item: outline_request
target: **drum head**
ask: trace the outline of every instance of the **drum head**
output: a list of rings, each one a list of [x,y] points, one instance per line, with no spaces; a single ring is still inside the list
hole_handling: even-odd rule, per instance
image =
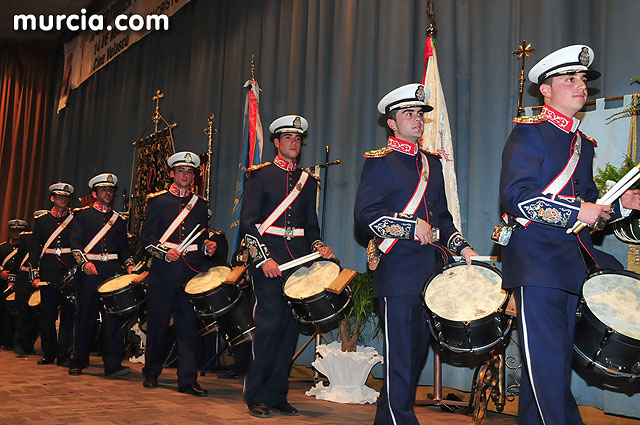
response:
[[[30,297],[29,296],[28,305],[31,307],[35,307],[40,305],[41,301],[41,294],[40,290],[36,290],[36,291],[32,293]]]
[[[640,276],[626,272],[603,272],[589,277],[583,287],[583,297],[589,309],[601,322],[618,332],[633,339],[640,340]]]
[[[103,293],[107,293],[119,290],[129,285],[133,280],[139,276],[138,274],[125,274],[127,275],[118,276],[110,279],[106,281],[98,288],[98,292]]]
[[[337,278],[341,271],[339,265],[331,261],[318,261],[313,263],[310,267],[300,267],[289,276],[286,281],[284,287],[284,292],[287,297],[294,299],[304,299],[318,294],[324,291],[327,286]]]
[[[499,309],[506,299],[508,294],[501,289],[502,279],[498,271],[487,265],[475,262],[470,266],[463,264],[457,263],[444,269],[442,273],[433,277],[427,283],[424,295],[424,301],[430,311],[445,319],[461,322],[467,322],[485,317]]]
[[[185,287],[185,292],[188,294],[199,294],[204,293],[221,285],[225,280],[231,271],[230,267],[222,266],[216,266],[218,267],[213,267],[206,273],[202,273],[197,275],[190,280]]]

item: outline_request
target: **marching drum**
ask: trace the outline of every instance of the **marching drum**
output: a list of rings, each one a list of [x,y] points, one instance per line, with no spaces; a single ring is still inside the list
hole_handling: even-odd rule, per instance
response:
[[[337,261],[327,260],[319,260],[314,262],[309,266],[300,266],[286,277],[283,288],[285,298],[292,311],[301,333],[309,335],[313,334],[316,330],[324,332],[335,328],[351,304],[351,291],[347,285],[339,295],[326,290],[328,285],[334,281],[341,272],[341,268]]]
[[[192,304],[197,317],[202,321],[203,327],[199,334],[204,335],[211,332],[218,326],[231,346],[236,346],[251,339],[255,330],[252,314],[252,307],[247,296],[243,295],[243,291],[238,285],[225,283],[225,279],[230,275],[231,269],[225,266],[211,267],[207,273],[198,274],[189,281],[185,287],[185,293]]]
[[[241,295],[240,290],[236,285],[223,284],[225,279],[231,271],[230,267],[222,266],[213,267],[206,273],[202,273],[197,275],[187,282],[184,290],[189,300],[193,305],[197,316],[200,318],[217,318],[230,311],[239,300]]]
[[[108,314],[118,316],[127,314],[138,309],[146,300],[146,292],[144,287],[140,282],[133,282],[141,276],[138,274],[124,274],[126,275],[116,276],[107,280],[98,287],[98,294],[103,303]]]
[[[34,308],[39,307],[41,303],[41,294],[40,290],[35,290],[30,296],[28,300],[28,306]]]
[[[578,307],[574,343],[574,349],[580,362],[589,368],[610,377],[637,378],[640,374],[640,275],[627,271],[608,271],[595,272],[588,277],[583,287],[582,299]]]
[[[5,303],[6,307],[10,314],[15,314],[17,310],[17,305],[16,307],[15,299],[16,295],[14,291],[8,294],[5,299]]]
[[[485,263],[473,261],[471,267],[464,263],[455,263],[446,265],[441,273],[433,276],[427,281],[423,294],[427,310],[428,323],[432,334],[441,346],[455,353],[467,353],[473,355],[484,355],[500,344],[505,345],[508,341],[507,336],[511,328],[511,318],[504,313],[511,294],[501,289],[502,278],[500,271]]]

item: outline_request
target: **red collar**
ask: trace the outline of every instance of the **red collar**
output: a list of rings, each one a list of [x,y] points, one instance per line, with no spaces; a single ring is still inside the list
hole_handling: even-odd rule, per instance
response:
[[[61,212],[57,212],[59,211],[55,208],[52,208],[50,212],[53,216],[57,218],[61,218],[67,216],[69,212],[68,209],[65,209]]]
[[[388,147],[396,151],[407,154],[412,155],[416,155],[418,151],[417,143],[413,143],[409,142],[393,137],[388,137]]]
[[[98,211],[103,213],[107,213],[111,211],[111,207],[105,206],[100,203],[97,201],[95,201],[92,207]]]
[[[571,132],[575,132],[580,124],[580,120],[575,118],[570,118],[549,106],[545,105],[542,110],[542,114],[546,115],[549,119],[549,122],[553,124],[560,129],[568,133]]]
[[[282,169],[286,171],[293,171],[295,170],[297,166],[296,162],[289,162],[285,160],[278,156],[276,156],[273,162],[275,165]]]
[[[177,187],[173,184],[172,184],[169,189],[169,192],[179,197],[185,197],[189,195],[191,193],[189,189],[182,190]]]

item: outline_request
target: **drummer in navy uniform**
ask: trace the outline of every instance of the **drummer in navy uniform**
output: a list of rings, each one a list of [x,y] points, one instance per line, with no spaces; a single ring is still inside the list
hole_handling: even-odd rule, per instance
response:
[[[576,311],[582,286],[590,269],[622,269],[621,265],[612,257],[594,249],[588,229],[578,234],[567,234],[566,230],[573,227],[577,220],[599,228],[604,221],[618,219],[640,206],[640,190],[629,191],[611,206],[595,204],[598,193],[592,177],[592,165],[596,143],[578,130],[579,122],[574,115],[584,107],[587,96],[586,82],[601,75],[589,68],[594,58],[593,50],[585,45],[572,45],[553,52],[536,64],[529,73],[529,81],[538,85],[545,105],[540,116],[514,118],[515,125],[503,151],[500,190],[501,204],[507,214],[509,226],[514,228],[507,246],[502,249],[503,289],[514,289],[524,364],[519,400],[519,424],[578,424],[583,423],[576,403],[571,393],[570,382]]]
[[[134,264],[127,239],[126,222],[118,213],[112,210],[112,203],[117,182],[117,176],[111,173],[102,173],[88,181],[95,202],[91,205],[75,210],[71,228],[70,243],[73,256],[80,270],[76,274],[76,307],[74,349],[74,355],[69,368],[69,375],[80,375],[83,369],[89,365],[89,352],[92,333],[95,325],[99,309],[101,314],[104,336],[102,350],[105,376],[121,376],[130,373],[130,368],[121,364],[124,355],[123,334],[120,319],[106,313],[101,306],[97,289],[102,283],[116,275],[123,273],[123,266],[130,274]]]
[[[30,249],[30,257],[35,278],[32,285],[40,289],[41,298],[39,324],[43,357],[38,361],[39,365],[53,364],[57,360],[57,364],[61,366],[68,366],[69,357],[73,343],[74,303],[59,291],[58,287],[62,282],[65,275],[75,263],[71,254],[70,241],[70,223],[74,219],[69,209],[72,194],[74,190],[73,186],[67,183],[58,182],[49,186],[50,198],[53,205],[52,209],[35,218],[33,236]],[[60,311],[59,334],[56,333],[56,320]]]
[[[418,140],[423,134],[423,113],[434,109],[426,103],[430,93],[420,84],[408,84],[391,91],[378,104],[378,111],[385,115],[387,125],[394,135],[388,138],[386,147],[366,153],[354,210],[356,225],[375,237],[374,241],[383,254],[374,273],[374,295],[378,300],[380,311],[384,321],[384,382],[377,405],[375,424],[418,424],[413,410],[417,381],[425,360],[430,339],[425,309],[421,295],[426,279],[435,272],[436,256],[448,257],[444,247],[456,254],[462,255],[469,264],[471,255],[477,255],[454,225],[447,206],[441,162],[438,157],[420,150]]]
[[[2,308],[0,311],[1,326],[0,331],[0,342],[3,348],[8,349],[13,349],[14,345],[15,320],[15,316],[7,310],[6,303],[6,297],[12,292],[16,277],[11,271],[20,261],[17,255],[21,239],[21,232],[28,229],[28,225],[26,221],[18,219],[11,219],[8,223],[10,238],[6,241],[0,244],[0,289],[3,295],[0,304]]]
[[[150,195],[147,201],[146,216],[140,235],[143,245],[154,257],[148,279],[147,301],[148,305],[147,342],[145,354],[144,388],[157,388],[165,356],[170,318],[173,315],[178,353],[178,392],[197,396],[207,396],[208,392],[197,383],[196,338],[198,323],[194,310],[185,293],[184,288],[188,281],[198,273],[206,273],[209,267],[206,256],[213,256],[217,247],[216,243],[201,235],[181,251],[177,249],[198,225],[198,231],[208,229],[207,205],[203,199],[191,192],[195,170],[200,164],[199,156],[192,152],[180,152],[171,156],[168,161],[173,182],[169,190]]]
[[[35,354],[34,348],[34,344],[37,338],[38,332],[37,312],[28,303],[30,298],[34,291],[32,284],[36,276],[33,271],[29,251],[33,235],[33,231],[22,231],[20,234],[20,241],[16,255],[17,261],[13,262],[12,266],[10,270],[11,278],[14,282],[13,288],[15,292],[15,321],[14,350],[19,357],[24,357],[28,354]],[[33,213],[34,218],[44,211],[38,210]]]
[[[269,128],[278,154],[272,162],[252,167],[244,194],[240,219],[240,230],[243,235],[250,254],[250,272],[252,276],[256,303],[254,310],[255,334],[253,341],[253,355],[244,383],[244,397],[251,415],[262,418],[269,417],[272,411],[287,415],[298,415],[299,411],[287,402],[288,381],[291,359],[294,353],[298,335],[292,314],[283,297],[280,265],[317,250],[323,258],[334,258],[331,249],[322,243],[316,212],[316,182],[311,175],[297,167],[297,161],[308,126],[307,119],[296,115],[287,115],[272,122]]]

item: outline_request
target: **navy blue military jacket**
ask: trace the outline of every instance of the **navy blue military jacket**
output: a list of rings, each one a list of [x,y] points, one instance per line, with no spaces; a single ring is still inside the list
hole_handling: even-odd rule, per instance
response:
[[[64,222],[68,215],[57,217],[50,212],[36,217],[34,225],[33,235],[29,252],[29,256],[31,264],[34,269],[39,269],[40,279],[44,281],[53,281],[54,283],[60,280],[64,275],[75,263],[70,251],[70,227],[73,221],[66,226],[51,243],[47,248],[54,250],[64,248],[66,252],[59,255],[46,253],[41,257],[42,250],[46,242],[62,222]]]
[[[431,154],[426,154],[429,173],[426,190],[414,214],[406,216],[401,213],[415,192],[421,177],[422,161],[416,144],[390,138],[388,144],[394,148],[385,148],[365,154],[365,160],[356,199],[354,211],[356,226],[379,238],[395,237],[397,241],[388,253],[383,255],[377,268],[374,272],[374,296],[420,295],[426,281],[433,273],[436,252],[443,252],[441,244],[457,254],[469,245],[454,226],[452,217],[448,210],[442,171],[442,166],[438,157]],[[418,217],[426,221],[433,227],[440,229],[440,243],[423,245],[415,238],[415,228]],[[399,235],[397,229],[402,229]]]
[[[4,265],[0,269],[1,270],[12,270],[14,263],[17,262],[19,263],[18,254],[17,252],[9,259],[5,262],[5,260],[13,251],[18,249],[19,244],[13,245],[9,241],[5,241],[0,244],[0,266],[4,261]]]
[[[117,215],[117,219],[109,231],[89,252],[84,252],[84,248],[112,217],[113,211],[110,209],[104,212],[100,210],[101,206],[97,202],[92,206],[87,206],[74,211],[74,218],[71,223],[71,229],[70,242],[72,250],[79,250],[86,254],[118,254],[118,260],[105,262],[93,259],[89,259],[96,267],[99,274],[107,273],[111,274],[121,270],[117,267],[112,264],[117,264],[124,265],[131,261],[131,251],[127,239],[126,223],[121,216]]]
[[[193,194],[187,191],[180,196],[171,192],[180,193],[173,185],[170,191],[162,191],[147,198],[146,215],[140,235],[143,246],[158,245],[161,237],[180,213],[188,204]],[[175,263],[179,263],[188,269],[190,265],[190,271],[184,270],[183,274],[192,275],[198,272],[205,272],[209,269],[208,262],[203,251],[203,244],[209,233],[205,233],[196,239],[193,244],[197,245],[197,249],[186,253],[183,258],[177,262],[169,263],[160,258],[154,258],[151,271],[155,273],[170,270]],[[204,200],[199,197],[184,220],[169,237],[166,242],[168,247],[176,247],[183,242],[195,227],[200,224],[198,231],[208,228],[208,221],[207,206]],[[183,285],[187,282],[179,282]]]
[[[530,225],[515,229],[507,246],[502,249],[503,288],[512,288],[526,285],[560,288],[579,295],[588,270],[580,253],[579,243],[588,251],[588,260],[599,268],[622,269],[621,265],[613,257],[594,249],[588,228],[577,236],[573,234],[567,235],[565,231],[576,223],[581,201],[595,202],[598,196],[592,172],[595,142],[577,131],[578,120],[566,117],[545,105],[542,116],[532,119],[530,123],[519,123],[514,127],[503,152],[500,197],[503,209],[512,216],[531,220]],[[555,177],[564,170],[574,150],[578,135],[581,139],[581,150],[578,163],[572,176],[557,196],[541,194]],[[620,209],[617,202],[613,207],[612,221],[621,218]]]
[[[280,205],[298,182],[302,172],[295,164],[276,157],[274,162],[251,171],[243,196],[240,220],[240,230],[246,239],[252,263],[257,266],[271,258],[280,264],[310,253],[314,245],[320,242],[320,233],[316,211],[317,180],[310,176],[297,197],[264,234],[259,233],[256,225],[262,224],[267,217]],[[283,236],[287,228],[293,233],[289,236]]]

